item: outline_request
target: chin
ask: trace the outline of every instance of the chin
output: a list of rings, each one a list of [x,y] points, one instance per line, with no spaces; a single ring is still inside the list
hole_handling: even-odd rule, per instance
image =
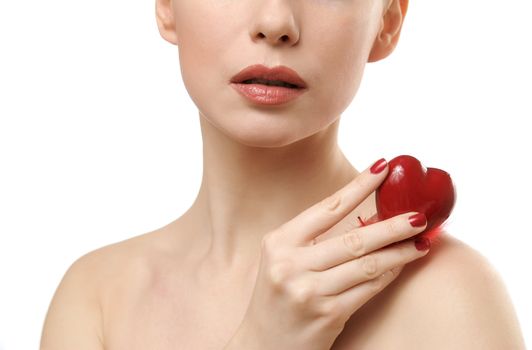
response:
[[[205,127],[212,127],[221,132],[230,139],[243,145],[251,147],[268,148],[279,148],[292,144],[321,131],[322,127],[316,123],[317,119],[307,113],[303,113],[304,117],[292,111],[276,111],[272,110],[268,111],[249,109],[245,111],[243,108],[237,111],[233,110],[219,116],[211,114],[207,111],[200,111],[200,117],[210,124]]]

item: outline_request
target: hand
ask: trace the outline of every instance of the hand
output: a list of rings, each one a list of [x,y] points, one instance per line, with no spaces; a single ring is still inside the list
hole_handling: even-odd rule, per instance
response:
[[[345,217],[376,189],[385,178],[388,170],[387,166],[378,174],[371,173],[369,167],[343,188],[304,211],[275,230],[265,235],[262,241],[260,263],[253,293],[245,315],[237,331],[225,349],[329,350],[352,314],[395,279],[404,265],[425,255],[428,251],[417,251],[413,241],[407,239],[423,231],[426,226],[426,219],[421,227],[412,227],[408,218],[417,212],[402,214],[385,220],[349,229]],[[319,236],[328,238],[319,241]]]

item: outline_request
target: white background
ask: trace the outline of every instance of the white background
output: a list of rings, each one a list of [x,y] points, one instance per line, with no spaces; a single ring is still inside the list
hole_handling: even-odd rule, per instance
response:
[[[85,3],[62,0],[34,1],[1,1],[0,7],[0,349],[37,349],[46,311],[61,277],[72,262],[91,250],[160,228],[181,215],[191,205],[199,187],[202,171],[201,137],[196,109],[181,81],[176,47],[163,40],[157,32],[153,1],[97,0]],[[530,233],[530,159],[531,75],[530,24],[531,2],[526,0],[411,1],[398,47],[386,60],[368,65],[358,94],[342,117],[339,138],[342,149],[357,168],[362,169],[383,155],[389,160],[399,154],[413,154],[427,166],[441,168],[450,172],[457,186],[458,199],[448,227],[451,234],[477,249],[500,272],[514,303],[528,344],[532,344],[532,304]]]

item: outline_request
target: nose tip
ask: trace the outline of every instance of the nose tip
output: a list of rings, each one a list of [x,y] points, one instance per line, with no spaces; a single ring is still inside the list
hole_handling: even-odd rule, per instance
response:
[[[279,37],[276,38],[276,37],[267,36],[261,32],[260,31],[257,35],[257,37],[261,39],[266,38],[273,44],[274,44],[280,41],[281,42],[286,42],[290,41],[290,37],[288,35],[284,34]]]
[[[276,8],[269,11],[263,9],[258,15],[254,17],[254,23],[251,29],[250,36],[254,42],[266,41],[269,45],[293,45],[299,41],[299,29],[292,10],[286,8],[282,9]],[[275,15],[272,14],[275,10]]]

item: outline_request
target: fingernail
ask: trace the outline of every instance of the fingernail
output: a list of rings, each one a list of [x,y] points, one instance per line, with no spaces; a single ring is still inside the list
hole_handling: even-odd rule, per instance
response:
[[[410,221],[411,226],[416,227],[420,227],[424,226],[427,222],[426,217],[424,214],[425,213],[418,213],[408,217],[409,223]]]
[[[386,166],[387,165],[387,161],[383,158],[382,158],[375,162],[370,169],[371,173],[373,174],[377,174],[382,172]]]
[[[415,246],[418,251],[425,251],[429,249],[431,245],[430,240],[424,237],[420,237],[415,240]]]

